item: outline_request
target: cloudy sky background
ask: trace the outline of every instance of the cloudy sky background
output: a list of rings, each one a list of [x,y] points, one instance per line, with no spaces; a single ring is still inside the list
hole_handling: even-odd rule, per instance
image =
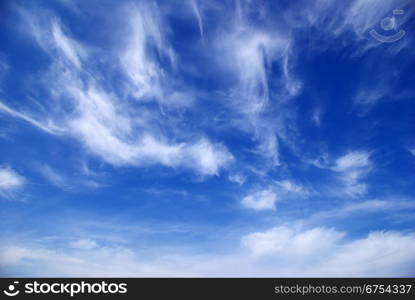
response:
[[[0,12],[0,275],[9,276],[412,276],[415,269],[415,137],[414,6],[411,0],[222,1],[180,0],[174,1],[2,1]],[[387,37],[405,29],[405,35],[394,43],[381,43],[369,34],[373,29]],[[386,17],[392,17],[394,8],[405,12],[395,17],[394,29],[385,30],[379,22]]]

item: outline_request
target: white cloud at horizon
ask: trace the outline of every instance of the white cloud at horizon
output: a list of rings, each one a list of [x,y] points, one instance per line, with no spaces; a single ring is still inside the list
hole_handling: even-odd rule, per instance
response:
[[[71,243],[71,248],[55,248],[44,245],[32,245],[21,243],[14,245],[2,245],[0,263],[4,271],[24,267],[31,276],[39,276],[126,277],[188,277],[243,276],[262,277],[267,276],[322,277],[372,277],[409,276],[415,263],[413,253],[415,249],[415,233],[407,233],[391,231],[372,231],[366,236],[350,239],[344,233],[332,228],[320,227],[304,228],[293,226],[279,226],[260,232],[253,232],[241,237],[241,247],[234,249],[228,254],[186,253],[180,250],[170,249],[169,252],[153,253],[152,257],[143,256],[127,246],[113,245],[101,246],[89,239],[79,240]]]

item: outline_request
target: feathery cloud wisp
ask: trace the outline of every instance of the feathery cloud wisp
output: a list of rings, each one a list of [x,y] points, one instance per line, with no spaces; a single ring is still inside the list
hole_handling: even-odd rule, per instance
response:
[[[191,169],[203,175],[216,175],[222,167],[232,161],[233,157],[224,145],[212,142],[204,136],[189,132],[180,132],[180,138],[166,136],[163,132],[163,125],[160,119],[161,113],[156,109],[152,109],[138,103],[123,101],[118,90],[105,88],[101,76],[95,76],[95,69],[83,59],[91,55],[85,46],[68,36],[68,30],[63,30],[58,18],[45,15],[41,22],[34,16],[25,12],[21,13],[31,25],[32,34],[37,42],[52,59],[52,64],[46,73],[48,89],[51,93],[51,97],[60,101],[62,107],[54,108],[60,115],[53,114],[54,120],[64,133],[80,141],[89,152],[114,165],[126,165],[139,166],[153,164],[159,164],[169,167],[183,167]],[[161,18],[154,7],[145,5],[131,10],[131,36],[121,57],[121,66],[133,86],[133,98],[140,100],[154,99],[170,106],[178,93],[171,94],[165,90],[165,84],[169,85],[170,80],[156,58],[163,54],[173,64],[173,54],[164,35]],[[25,120],[47,132],[54,132],[51,126],[47,127],[34,119],[2,105],[0,109],[14,116]],[[185,137],[189,135],[193,136],[191,140]],[[74,108],[69,111],[65,107]],[[181,94],[186,99],[186,94]]]
[[[258,211],[265,210],[275,210],[276,208],[277,196],[275,192],[271,190],[261,190],[248,195],[244,197],[241,201],[242,206],[246,208],[251,209]]]
[[[372,164],[369,159],[370,153],[362,151],[352,151],[337,159],[332,169],[340,175],[343,183],[343,187],[342,191],[347,195],[353,198],[359,197],[365,194],[367,190],[367,185],[361,182],[364,176],[370,171]]]
[[[0,196],[2,196],[6,198],[11,199],[13,198],[13,193],[24,185],[26,181],[24,177],[17,173],[12,169],[9,167],[0,167]]]

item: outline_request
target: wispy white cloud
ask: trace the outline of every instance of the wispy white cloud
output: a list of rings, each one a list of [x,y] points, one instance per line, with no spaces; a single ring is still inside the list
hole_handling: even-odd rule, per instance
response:
[[[242,175],[244,174],[238,173],[233,174],[229,175],[229,180],[232,182],[236,183],[240,185],[242,185],[244,184],[246,180],[246,176]]]
[[[70,247],[77,249],[84,250],[90,250],[98,247],[98,245],[94,240],[88,239],[78,239],[80,240],[76,240],[70,243]]]
[[[362,212],[372,212],[383,211],[400,210],[408,208],[415,207],[415,203],[408,201],[397,201],[377,200],[369,200],[371,201],[366,201],[358,203],[348,205],[344,207],[344,213],[351,213],[357,211]]]
[[[351,217],[359,215],[363,215],[367,214],[376,213],[386,212],[390,215],[394,212],[398,212],[407,210],[415,208],[415,202],[407,200],[394,199],[392,200],[367,200],[359,202],[349,202],[345,204],[334,209],[320,211],[314,214],[309,219],[314,222],[321,222],[327,219],[335,219]]]
[[[52,35],[55,45],[72,64],[78,68],[82,67],[81,66],[81,57],[85,56],[85,54],[82,47],[63,33],[62,29],[62,25],[55,20],[52,23]]]
[[[268,190],[261,190],[248,195],[241,199],[241,205],[246,208],[258,211],[267,210],[276,210],[276,203],[278,198],[276,193],[272,190],[270,189],[266,189]]]
[[[297,55],[294,45],[292,28],[290,27],[283,31],[277,22],[270,24],[263,22],[268,16],[267,5],[260,6],[248,1],[236,1],[234,15],[227,15],[227,19],[224,23],[227,29],[216,35],[217,64],[228,72],[233,75],[233,84],[227,95],[227,107],[236,120],[232,122],[234,127],[250,134],[256,146],[253,152],[262,160],[263,164],[261,168],[269,170],[282,164],[280,160],[280,141],[286,142],[291,148],[294,144],[296,125],[293,118],[295,114],[289,104],[289,100],[299,95],[302,90],[302,83],[295,71]],[[278,76],[269,76],[277,68],[279,68]]]
[[[263,232],[250,233],[242,238],[242,243],[253,255],[257,257],[265,255],[272,255],[284,257],[286,259],[301,257],[301,259],[310,259],[309,255],[315,257],[317,253],[322,254],[329,250],[330,251],[334,244],[338,242],[344,235],[344,234],[329,228],[314,228],[306,230],[301,230],[284,226],[282,227],[276,227]]]
[[[355,97],[355,102],[359,105],[370,106],[368,107],[372,106],[380,100],[387,95],[388,91],[387,85],[384,81],[384,84],[380,85],[375,88],[367,89],[360,89]]]
[[[291,46],[285,49],[285,52],[283,56],[282,63],[282,67],[284,78],[284,85],[289,94],[292,96],[298,95],[302,88],[302,82],[298,79],[294,77],[296,76],[292,74],[290,60],[294,55],[290,52],[292,51]]]
[[[266,109],[270,99],[269,84],[267,74],[267,69],[271,61],[275,60],[283,56],[289,42],[289,40],[286,36],[270,33],[253,28],[243,28],[238,28],[229,36],[225,36],[220,39],[229,41],[226,45],[230,57],[234,63],[233,67],[239,79],[240,96],[235,100],[241,104],[240,108],[245,113],[250,114],[254,114],[262,112]]]
[[[24,113],[17,111],[13,109],[1,102],[0,103],[0,112],[6,113],[8,115],[15,118],[20,119],[36,127],[37,128],[50,134],[58,135],[62,134],[64,130],[58,126],[51,120],[50,119],[46,122],[39,121],[32,117]]]
[[[46,80],[40,84],[49,91],[52,98],[62,105],[50,110],[50,114],[65,134],[69,135],[81,142],[89,152],[114,165],[128,165],[139,166],[153,164],[160,164],[170,167],[185,167],[194,170],[202,175],[216,175],[222,167],[232,161],[233,157],[224,145],[212,142],[203,135],[192,132],[179,132],[178,137],[167,136],[162,128],[171,125],[162,122],[163,112],[125,100],[118,90],[112,90],[104,85],[102,76],[96,74],[92,64],[86,61],[86,57],[92,58],[87,48],[70,36],[69,30],[65,28],[57,18],[41,12],[42,20],[26,11],[22,11],[22,15],[25,19],[33,36],[38,43],[52,59],[52,63],[45,75]],[[165,105],[177,105],[190,99],[188,92],[179,90],[174,91],[167,90],[171,80],[158,61],[159,56],[163,56],[174,66],[174,54],[165,37],[166,29],[156,7],[144,5],[142,7],[128,6],[130,25],[128,32],[129,39],[121,55],[114,53],[115,57],[120,57],[122,68],[133,88],[132,96],[137,100],[156,100]],[[54,133],[52,125],[44,125],[33,118],[2,105],[0,109],[11,115],[25,120],[45,131]]]
[[[12,190],[21,187],[25,181],[23,177],[15,172],[15,171],[8,167],[3,167],[1,168],[0,169],[0,188],[6,190]]]
[[[190,0],[191,5],[197,20],[200,34],[202,41],[203,43],[205,39],[204,34],[204,28],[202,16],[198,5],[197,0]]]
[[[12,169],[9,167],[0,167],[0,196],[2,196],[8,198],[13,198],[13,192],[19,189],[20,188],[24,185],[26,181],[24,177],[16,172]]]
[[[366,176],[373,170],[374,165],[370,158],[372,152],[366,151],[360,151],[356,150],[354,151],[350,151],[341,156],[336,159],[330,159],[328,154],[324,153],[315,159],[305,160],[305,162],[318,168],[330,170],[334,176],[334,181],[329,181],[332,183],[322,184],[327,193],[343,198],[349,197],[355,199],[359,198],[367,193],[368,186],[365,180]]]
[[[67,178],[54,169],[50,166],[46,164],[42,164],[37,166],[37,169],[45,178],[48,181],[53,185],[57,187],[65,190],[70,189],[70,185]]]
[[[37,8],[31,11],[22,7],[16,7],[24,26],[24,33],[32,36],[38,45],[42,49],[51,56],[59,60],[64,63],[80,68],[81,66],[81,59],[85,57],[87,53],[84,51],[84,47],[79,44],[73,39],[66,34],[69,30],[65,28],[58,18],[54,16],[52,12],[39,8]],[[36,14],[32,13],[36,10]]]
[[[0,54],[0,79],[3,79],[5,77],[9,70],[9,65],[5,56],[1,52]],[[1,89],[1,85],[0,87]]]
[[[316,109],[312,112],[311,119],[315,124],[318,127],[322,126],[321,125],[321,111],[320,109]]]
[[[73,173],[69,173],[66,169],[50,165],[46,163],[33,163],[33,169],[41,175],[47,182],[53,186],[58,188],[66,192],[71,192],[76,193],[85,188],[90,189],[102,188],[106,186],[105,178],[100,174],[96,173],[89,169],[85,163],[83,162],[80,167],[80,172]]]
[[[116,165],[142,165],[156,163],[171,167],[182,166],[190,167],[206,175],[216,174],[221,167],[232,160],[232,156],[224,146],[213,144],[206,139],[202,138],[193,143],[186,142],[178,143],[170,143],[168,139],[157,133],[148,124],[141,125],[140,122],[146,122],[145,118],[137,121],[120,109],[120,106],[116,106],[112,97],[94,87],[84,90],[80,86],[76,86],[71,89],[78,104],[78,115],[69,122],[69,127],[73,135],[81,140],[91,152],[101,157],[106,161]],[[144,132],[138,132],[139,127]]]
[[[194,169],[205,175],[210,175],[217,174],[220,168],[232,160],[232,155],[228,152],[226,148],[220,145],[215,145],[205,139],[201,139],[193,143],[169,143],[166,138],[160,136],[157,138],[149,131],[133,140],[129,135],[134,135],[132,120],[115,109],[110,100],[106,101],[105,95],[99,95],[92,94],[86,95],[85,104],[89,106],[91,103],[95,107],[85,107],[81,112],[82,114],[79,119],[74,119],[70,124],[72,130],[76,137],[80,137],[89,150],[102,158],[106,161],[116,165],[137,165],[137,166],[156,163],[171,167],[182,166],[186,166]]]
[[[155,3],[149,4],[141,3],[136,5],[127,6],[125,10],[128,21],[126,25],[128,29],[122,31],[123,35],[128,36],[128,39],[122,40],[125,44],[120,54],[118,54],[121,68],[129,82],[127,92],[135,99],[139,101],[156,101],[164,107],[187,107],[192,105],[194,101],[193,91],[191,87],[182,85],[179,78],[175,72],[177,65],[178,56],[169,42],[169,26],[160,14],[160,10]]]
[[[296,51],[295,30],[301,28],[308,31],[312,28],[322,32],[321,37],[331,36],[320,42],[320,35],[315,33],[316,44],[309,45],[319,51],[342,44],[349,44],[355,46],[349,55],[361,55],[371,48],[379,46],[379,42],[370,38],[367,31],[380,22],[382,18],[395,8],[404,5],[408,1],[387,1],[380,3],[376,1],[353,1],[346,3],[339,1],[322,1],[311,2],[301,1],[301,10],[295,9],[295,5],[288,10],[283,10],[281,18],[272,26],[262,24],[266,10],[261,11],[249,1],[235,1],[236,10],[232,22],[225,34],[217,36],[218,44],[223,45],[219,63],[233,71],[238,80],[229,97],[235,99],[233,103],[239,113],[238,120],[243,118],[244,122],[236,122],[235,127],[253,133],[257,146],[257,153],[268,159],[268,166],[274,167],[280,165],[279,144],[284,143],[296,155],[302,159],[301,138],[295,105],[289,106],[287,100],[299,95],[304,85],[295,70],[296,62],[301,55]],[[386,88],[370,90],[363,90],[356,95],[356,103],[375,103],[390,91]],[[280,78],[269,78],[269,65],[280,65],[281,74]],[[348,189],[350,194],[363,194],[363,186],[354,185]],[[317,126],[321,125],[320,111],[315,110],[311,118]],[[223,62],[223,53],[228,54],[225,62]],[[278,30],[279,26],[285,28],[284,32]],[[251,21],[252,15],[259,18]]]
[[[244,197],[241,200],[241,205],[246,208],[258,211],[265,210],[276,210],[277,202],[285,202],[291,199],[296,198],[306,198],[310,195],[310,191],[305,187],[301,185],[290,180],[284,179],[286,180],[275,181],[271,181],[266,188],[254,189]]]
[[[372,164],[370,160],[370,153],[363,151],[352,151],[340,157],[336,160],[332,169],[339,174],[340,174],[340,178],[343,183],[343,187],[340,192],[350,196],[348,197],[356,198],[361,196],[365,194],[367,190],[367,185],[362,182],[363,177],[371,170]]]
[[[307,192],[305,188],[289,180],[283,180],[281,181],[277,181],[276,184],[280,187],[287,192],[291,193],[300,194],[307,194]]]
[[[129,18],[130,22],[129,42],[126,46],[125,50],[121,57],[121,62],[124,70],[133,85],[134,95],[139,99],[146,99],[150,100],[163,98],[161,83],[163,72],[160,65],[154,57],[158,52],[162,55],[166,54],[165,38],[161,26],[159,17],[156,10],[152,10],[148,7],[143,5],[140,8],[132,7]]]
[[[277,133],[272,130],[262,128],[265,127],[266,121],[265,124],[259,125],[257,122],[255,129],[255,140],[258,144],[256,149],[253,153],[257,153],[263,156],[269,160],[269,166],[274,167],[280,165],[279,142],[278,138]]]
[[[237,80],[233,89],[230,94],[232,107],[240,116],[244,120],[242,124],[235,124],[239,129],[250,132],[257,144],[256,152],[269,160],[270,164],[273,166],[279,165],[279,157],[277,132],[274,125],[269,122],[266,117],[267,110],[271,108],[270,103],[270,91],[268,74],[268,69],[271,62],[278,59],[285,50],[287,41],[285,37],[269,33],[240,25],[234,31],[219,38],[218,42],[222,47],[226,47],[224,50],[227,55],[226,61],[228,61],[229,69],[233,71]],[[219,64],[224,64],[223,59]],[[219,50],[223,53],[223,49]]]
[[[335,166],[334,164],[333,170],[340,172],[344,172],[363,168],[368,167],[370,164],[369,158],[370,154],[366,152],[360,151],[352,151],[340,157],[335,161]]]
[[[190,163],[196,165],[198,170],[203,174],[211,175],[214,174],[218,174],[219,169],[229,163],[233,160],[233,156],[224,146],[220,145],[212,145],[207,139],[203,139],[189,146],[184,152],[180,158],[181,162],[190,158]]]
[[[366,237],[354,240],[348,240],[344,233],[331,228],[320,227],[308,229],[292,228],[283,226],[273,228],[263,232],[252,233],[242,238],[242,243],[255,258],[263,257],[262,260],[272,264],[274,268],[278,267],[290,276],[380,276],[387,274],[404,274],[410,271],[415,262],[411,253],[415,246],[415,234],[404,234],[396,232],[372,232]]]

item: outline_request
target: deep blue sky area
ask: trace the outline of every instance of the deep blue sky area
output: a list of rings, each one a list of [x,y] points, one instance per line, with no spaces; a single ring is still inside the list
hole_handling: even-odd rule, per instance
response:
[[[0,12],[0,276],[408,276],[413,276],[415,268],[415,104],[414,3],[410,0],[249,1],[245,0],[209,1],[196,0],[154,1],[2,1]]]

